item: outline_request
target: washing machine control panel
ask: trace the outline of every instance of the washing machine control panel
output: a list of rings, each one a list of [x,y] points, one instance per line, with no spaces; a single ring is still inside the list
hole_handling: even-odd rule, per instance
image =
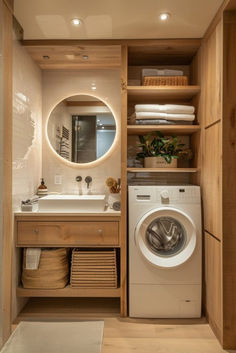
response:
[[[133,201],[143,203],[156,203],[161,204],[184,203],[200,203],[200,188],[196,186],[169,186],[137,186],[131,187],[133,192],[130,192],[129,196]]]

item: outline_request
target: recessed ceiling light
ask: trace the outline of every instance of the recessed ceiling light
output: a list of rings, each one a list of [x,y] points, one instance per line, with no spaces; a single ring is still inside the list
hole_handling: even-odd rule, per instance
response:
[[[96,90],[96,86],[92,86],[91,88],[92,90]]]
[[[88,55],[83,55],[82,58],[84,60],[88,60]]]
[[[76,18],[75,18],[71,20],[71,23],[75,26],[79,26],[82,22],[80,19]]]
[[[45,60],[49,60],[51,58],[47,55],[43,55],[43,59]]]
[[[168,13],[161,13],[159,16],[160,20],[165,21],[169,19],[170,18],[170,14]]]

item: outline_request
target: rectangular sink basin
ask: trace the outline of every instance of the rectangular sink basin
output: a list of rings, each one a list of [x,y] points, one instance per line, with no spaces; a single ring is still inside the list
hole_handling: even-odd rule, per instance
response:
[[[52,212],[73,212],[75,213],[80,212],[84,213],[88,212],[103,212],[105,208],[105,195],[49,195],[39,199],[38,203],[39,211]]]

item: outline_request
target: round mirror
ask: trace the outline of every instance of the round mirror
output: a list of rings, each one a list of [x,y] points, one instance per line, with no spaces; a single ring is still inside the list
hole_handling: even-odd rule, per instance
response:
[[[54,108],[49,117],[47,127],[47,135],[52,148],[56,151],[57,154],[66,160],[75,163],[89,163],[97,160],[104,156],[111,148],[115,139],[116,133],[116,123],[112,113],[108,106],[103,102],[95,97],[86,95],[77,95],[65,99],[62,101]]]

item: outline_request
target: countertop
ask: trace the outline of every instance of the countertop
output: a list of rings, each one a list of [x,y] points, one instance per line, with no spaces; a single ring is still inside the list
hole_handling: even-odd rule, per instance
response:
[[[15,212],[14,215],[17,216],[30,216],[35,217],[40,216],[38,217],[45,216],[93,216],[100,217],[98,216],[105,217],[103,216],[107,217],[112,216],[110,217],[119,216],[117,217],[121,216],[121,211],[114,211],[113,209],[109,209],[109,208],[105,210],[103,211],[105,212],[78,212],[74,213],[70,212],[61,212],[57,211],[55,212],[47,211],[49,212],[43,211],[33,211],[35,212],[20,211],[20,210]]]

